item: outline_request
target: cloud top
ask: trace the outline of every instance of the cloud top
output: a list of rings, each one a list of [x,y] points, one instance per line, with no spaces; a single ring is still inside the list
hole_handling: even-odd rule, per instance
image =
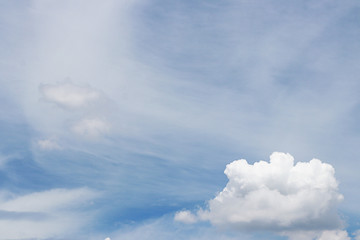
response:
[[[270,157],[270,162],[261,161],[250,164],[244,159],[235,161],[227,165],[224,172],[229,180],[225,188],[213,199],[208,202],[208,209],[199,210],[196,214],[192,214],[191,218],[210,221],[213,225],[244,230],[298,231],[337,229],[342,226],[337,211],[337,204],[344,198],[338,191],[338,185],[334,175],[334,167],[315,158],[309,162],[299,162],[294,165],[294,158],[289,154],[275,152]],[[179,221],[188,222],[190,212],[178,212],[175,219]],[[186,215],[186,218],[179,218]]]

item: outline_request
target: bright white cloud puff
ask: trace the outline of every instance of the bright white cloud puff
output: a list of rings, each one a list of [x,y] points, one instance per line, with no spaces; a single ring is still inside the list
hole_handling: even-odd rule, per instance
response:
[[[45,84],[40,86],[40,90],[45,100],[55,103],[60,106],[67,108],[78,108],[83,107],[90,103],[99,99],[100,93],[89,87],[84,86],[80,86],[70,83],[60,83],[58,84]]]
[[[289,231],[316,231],[330,229],[340,229],[341,221],[337,213],[337,205],[344,198],[338,191],[338,185],[334,175],[334,168],[330,165],[314,159],[309,162],[299,162],[294,165],[294,158],[289,154],[275,152],[270,157],[270,162],[261,161],[250,164],[243,159],[232,162],[226,166],[225,173],[229,180],[225,188],[213,199],[208,202],[208,209],[201,209],[195,214],[183,211],[175,214],[175,220],[191,223],[193,219],[209,221],[214,225],[222,227],[244,230],[252,230]]]

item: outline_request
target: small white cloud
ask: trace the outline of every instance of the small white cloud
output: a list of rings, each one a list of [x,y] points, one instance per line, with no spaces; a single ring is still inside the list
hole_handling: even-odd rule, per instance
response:
[[[95,138],[108,133],[110,130],[110,125],[106,122],[103,120],[95,118],[91,119],[84,119],[79,122],[72,127],[73,132],[79,135],[90,138]]]
[[[112,240],[108,237],[103,240]]]
[[[60,145],[54,140],[50,139],[46,139],[42,140],[38,140],[37,143],[40,148],[44,150],[57,150],[61,149]]]
[[[327,229],[337,229],[341,227],[341,221],[337,213],[337,205],[344,197],[338,193],[338,185],[334,175],[334,168],[330,165],[314,159],[309,162],[299,162],[294,166],[294,158],[289,154],[275,152],[270,157],[270,162],[261,161],[250,164],[243,159],[235,161],[227,165],[225,171],[229,181],[224,189],[213,199],[208,202],[208,209],[198,211],[195,217],[190,219],[208,220],[214,225],[228,228],[252,230],[267,230],[279,232],[290,231],[321,231]],[[192,216],[187,212],[180,212],[176,216]]]
[[[187,211],[181,211],[176,213],[174,219],[176,221],[182,222],[185,223],[195,223],[197,221],[197,217],[189,211],[185,210]]]
[[[58,84],[45,84],[40,86],[40,90],[45,100],[55,103],[61,107],[70,108],[77,108],[86,106],[89,103],[99,99],[100,93],[91,88],[86,86],[80,86],[70,83],[60,83]]]

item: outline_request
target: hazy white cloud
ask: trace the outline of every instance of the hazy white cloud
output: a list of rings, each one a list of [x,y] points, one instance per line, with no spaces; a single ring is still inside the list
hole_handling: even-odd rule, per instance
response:
[[[55,120],[59,122],[60,126],[67,121],[75,123],[70,127],[70,130],[78,135],[88,138],[96,138],[109,132],[110,128],[110,124],[106,121],[98,117],[107,113],[106,100],[99,92],[88,86],[77,85],[69,82],[62,82],[64,83],[52,84],[43,84],[40,86],[40,90],[45,100],[57,104],[57,105],[66,109],[75,109],[78,111],[64,113],[61,114],[61,118]],[[38,145],[45,150],[60,149],[60,146],[53,140],[39,140]],[[62,123],[60,123],[62,119]]]
[[[22,196],[16,197],[5,197],[10,194],[3,193],[0,202],[0,209],[2,217],[0,219],[0,230],[2,239],[15,239],[38,238],[62,237],[74,234],[91,221],[91,212],[85,213],[75,209],[80,207],[85,208],[90,205],[92,200],[97,197],[98,193],[86,188],[79,188],[77,189],[54,189],[42,192],[37,192]]]
[[[52,102],[62,107],[69,108],[76,108],[83,107],[92,102],[96,101],[100,96],[99,92],[96,91],[88,86],[81,86],[66,82],[67,83],[49,84],[43,84],[40,86],[40,90],[45,100]]]
[[[294,158],[289,154],[275,152],[270,157],[270,162],[261,161],[250,164],[243,159],[235,161],[227,165],[225,171],[229,181],[224,189],[213,199],[208,202],[208,209],[200,210],[195,214],[199,220],[208,220],[214,225],[222,227],[244,230],[256,230],[285,231],[338,229],[341,225],[341,221],[337,213],[337,205],[344,198],[338,191],[338,185],[334,175],[334,168],[330,165],[314,159],[309,162],[299,162],[294,165]],[[176,220],[186,222],[190,219],[194,219],[190,212],[181,212],[176,214]]]
[[[57,209],[61,209],[73,206],[78,204],[83,203],[95,197],[96,193],[86,188],[80,188],[76,189],[54,189],[42,192],[37,192],[7,200],[0,202],[0,210],[13,211],[38,212],[44,212],[51,211]]]
[[[125,226],[114,232],[110,234],[112,240],[135,240],[139,239],[150,240],[156,239],[157,240],[166,240],[170,239],[177,240],[181,240],[185,239],[192,240],[239,240],[237,239],[248,240],[253,239],[248,234],[238,233],[234,234],[221,231],[217,230],[208,226],[196,226],[194,229],[193,226],[189,225],[184,226],[179,224],[174,224],[174,222],[170,220],[168,216],[163,216],[163,217],[144,222],[144,223]]]
[[[60,146],[55,140],[51,139],[45,139],[41,140],[38,140],[37,143],[40,148],[44,150],[57,150],[62,148]]]
[[[105,121],[100,119],[94,118],[90,119],[84,119],[77,123],[72,127],[73,132],[79,135],[86,137],[93,138],[98,137],[105,134],[109,132],[110,128],[110,124]]]
[[[11,159],[15,157],[16,156],[10,155],[4,155],[0,153],[0,168],[4,167]]]
[[[302,231],[286,232],[281,235],[283,235],[288,236],[289,240],[352,240],[349,236],[347,231],[339,229],[334,230],[314,231]]]
[[[360,240],[360,230],[356,230],[358,231],[355,231],[354,236],[355,236],[355,240]]]

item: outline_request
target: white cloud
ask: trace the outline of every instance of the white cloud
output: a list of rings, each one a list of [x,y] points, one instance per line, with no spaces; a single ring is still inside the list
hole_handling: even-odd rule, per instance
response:
[[[197,222],[197,217],[189,211],[185,210],[187,211],[181,211],[176,213],[174,219],[176,221],[187,223],[193,223]]]
[[[41,140],[38,140],[37,143],[40,148],[44,150],[56,150],[61,149],[60,145],[54,140],[50,139],[45,139]]]
[[[43,7],[28,18],[18,20],[25,23],[35,18],[38,22],[29,22],[30,29],[35,29],[33,39],[20,38],[29,49],[18,53],[31,53],[25,57],[14,55],[16,66],[19,59],[24,59],[27,67],[11,80],[24,79],[25,87],[3,87],[7,89],[24,89],[25,94],[17,91],[13,98],[22,98],[25,119],[29,119],[29,128],[44,129],[44,123],[49,123],[48,129],[55,129],[52,125],[59,126],[56,131],[63,132],[63,122],[56,124],[59,118],[37,106],[38,95],[30,91],[38,86],[38,81],[45,82],[49,79],[62,79],[68,75],[77,80],[86,80],[93,86],[99,86],[106,91],[112,90],[117,102],[132,109],[138,106],[137,112],[150,112],[132,121],[122,120],[131,118],[122,111],[117,121],[112,121],[112,127],[125,123],[132,126],[124,128],[138,140],[153,140],[165,150],[164,159],[180,162],[202,155],[194,169],[201,169],[205,164],[202,160],[221,151],[229,154],[245,148],[249,155],[256,153],[260,155],[270,149],[285,149],[305,154],[316,148],[322,155],[339,153],[330,160],[354,171],[353,177],[349,177],[348,171],[343,171],[344,180],[351,180],[348,187],[359,181],[355,160],[350,164],[340,164],[345,159],[356,159],[358,155],[356,146],[359,142],[357,138],[337,133],[344,131],[351,134],[357,131],[347,131],[350,124],[343,124],[343,115],[356,122],[356,117],[352,117],[343,110],[353,102],[351,98],[357,98],[356,89],[349,79],[356,79],[358,67],[353,68],[341,56],[350,55],[336,50],[337,44],[342,45],[337,39],[328,36],[347,36],[327,31],[335,28],[336,19],[343,19],[348,15],[321,14],[330,10],[325,6],[322,11],[310,11],[305,7],[288,8],[280,4],[282,15],[276,14],[279,6],[271,3],[259,8],[257,4],[229,4],[230,11],[215,11],[215,16],[209,19],[198,13],[190,18],[220,20],[221,25],[216,25],[207,34],[193,35],[189,33],[204,33],[198,28],[185,34],[178,31],[189,29],[193,21],[183,22],[184,17],[189,19],[188,11],[179,12],[177,7],[171,9],[172,14],[159,7],[165,14],[160,16],[176,16],[179,20],[162,21],[159,28],[174,30],[174,36],[185,50],[189,49],[190,44],[198,42],[204,47],[201,52],[195,50],[193,57],[184,59],[199,59],[194,67],[178,71],[174,74],[155,67],[153,71],[164,73],[161,80],[137,65],[123,66],[126,59],[141,63],[150,58],[156,67],[163,65],[155,61],[159,56],[149,57],[149,53],[154,53],[157,45],[159,52],[168,53],[167,48],[160,48],[166,41],[152,37],[132,35],[122,29],[140,25],[134,24],[130,18],[120,24],[116,16],[121,16],[115,3],[105,10],[92,2],[84,8],[82,2],[71,4],[43,4]],[[319,72],[312,68],[314,62],[322,62],[321,59],[334,59],[333,68],[323,68],[327,71]],[[129,36],[143,41],[129,41],[132,45],[123,47],[116,43]],[[218,67],[204,63],[210,56],[214,56],[223,64]],[[214,171],[219,164],[214,157],[206,163],[206,168]],[[170,83],[183,82],[186,78],[192,81],[188,88],[179,88]],[[210,80],[206,81],[207,77],[224,66],[232,66]],[[140,148],[136,140],[132,149],[149,149],[157,154],[161,152],[149,145]],[[121,48],[134,49],[137,57],[122,55]],[[330,24],[319,28],[319,16],[326,15]],[[265,84],[270,77],[285,79],[285,83]],[[229,51],[212,51],[211,41],[218,46],[226,46]],[[202,78],[197,78],[207,71],[199,71],[202,65],[215,69]],[[197,146],[199,142],[207,142],[214,139],[213,148]],[[207,36],[218,36],[224,31],[223,40],[220,44]],[[144,88],[140,79],[146,79],[154,89]],[[146,33],[149,25],[137,27],[133,29]],[[102,150],[87,148],[96,155],[102,155]],[[119,93],[119,89],[127,93],[127,100]],[[209,81],[219,86],[206,88]],[[165,56],[162,60],[167,64],[171,59]],[[158,97],[159,101],[153,101],[148,95]],[[140,18],[139,22],[150,23],[154,23]],[[133,13],[131,9],[125,8],[124,12]],[[304,47],[297,48],[299,40]],[[183,143],[171,140],[184,139]],[[163,136],[175,136],[163,140]],[[115,153],[111,156],[115,159],[119,154]],[[83,181],[82,174],[76,178]],[[107,53],[114,55],[109,60]],[[120,3],[130,5],[127,0]],[[49,169],[61,173],[60,169]],[[339,82],[340,89],[333,82]],[[262,16],[257,19],[250,16]],[[147,50],[138,46],[147,46]],[[283,54],[292,56],[283,58]],[[191,168],[195,165],[191,159]],[[92,176],[84,172],[87,178]],[[223,82],[224,77],[230,81]],[[325,78],[329,84],[324,85]],[[135,14],[140,17],[146,14]],[[230,148],[218,146],[222,144]],[[130,86],[125,90],[124,85]],[[163,122],[168,124],[166,129]],[[255,28],[252,20],[256,22]]]
[[[70,83],[59,83],[57,84],[44,84],[40,86],[40,90],[45,100],[55,103],[61,107],[70,108],[76,108],[83,107],[92,102],[100,98],[100,93],[87,86],[80,86]]]
[[[87,225],[92,218],[90,212],[85,213],[75,209],[80,207],[85,208],[90,205],[92,200],[97,197],[97,193],[87,188],[80,188],[76,189],[54,189],[42,192],[37,192],[26,195],[13,198],[3,197],[7,194],[3,193],[2,199],[0,199],[0,209],[2,216],[0,219],[0,230],[2,239],[14,239],[37,238],[63,237],[69,235],[73,235],[83,227]]]
[[[54,189],[42,192],[37,192],[11,199],[0,203],[0,210],[13,211],[38,212],[44,212],[51,211],[57,209],[61,209],[69,207],[85,202],[90,199],[94,198],[96,195],[94,192],[86,188],[80,188],[71,190],[65,189]]]
[[[270,157],[270,162],[261,161],[250,164],[244,159],[235,161],[227,165],[225,171],[229,181],[224,189],[213,199],[208,202],[208,209],[197,211],[197,217],[202,220],[209,220],[213,225],[228,228],[252,230],[289,231],[307,231],[331,229],[337,229],[342,225],[337,212],[337,205],[344,197],[338,193],[338,185],[334,175],[334,168],[330,165],[314,159],[309,162],[299,162],[294,165],[294,158],[289,154],[275,152]],[[176,218],[186,222],[187,218]],[[191,213],[183,213],[185,217]]]
[[[358,230],[354,233],[355,236],[355,240],[360,240],[360,230]]]
[[[287,236],[289,240],[313,240],[317,237],[319,236],[320,232],[316,231],[295,231],[291,232],[284,232],[279,235]]]
[[[334,230],[314,231],[302,231],[288,232],[281,234],[289,237],[289,240],[350,240],[352,239],[348,236],[348,232],[344,230],[338,229]]]
[[[148,240],[166,240],[170,239],[175,240],[181,240],[185,239],[190,240],[233,240],[237,239],[248,240],[253,239],[247,234],[242,233],[238,233],[234,234],[217,230],[208,226],[196,226],[194,229],[192,225],[187,225],[185,226],[177,224],[170,220],[167,216],[163,216],[163,217],[147,221],[140,224],[132,224],[125,226],[110,234],[112,240],[133,240],[137,239]],[[91,238],[91,240],[97,240],[100,238]]]
[[[77,85],[70,82],[62,82],[64,83],[52,84],[40,84],[40,90],[44,99],[48,102],[54,103],[58,106],[66,110],[74,110],[72,111],[57,111],[60,109],[46,108],[47,114],[51,114],[55,121],[45,121],[39,131],[43,132],[43,135],[52,135],[64,140],[60,137],[69,132],[63,129],[65,126],[74,133],[87,138],[95,138],[109,132],[110,128],[110,124],[104,120],[105,116],[110,116],[109,111],[110,105],[105,95],[90,87],[85,85]],[[62,149],[54,139],[44,139],[37,142],[39,147],[44,150]],[[43,129],[47,127],[47,131]]]
[[[73,132],[74,132],[79,135],[86,137],[93,138],[98,137],[105,134],[109,132],[110,128],[109,124],[103,120],[96,118],[93,118],[89,119],[84,119],[79,122],[72,127]]]
[[[339,230],[335,230],[331,231],[323,231],[318,240],[350,240],[350,236],[349,238],[347,231]]]

